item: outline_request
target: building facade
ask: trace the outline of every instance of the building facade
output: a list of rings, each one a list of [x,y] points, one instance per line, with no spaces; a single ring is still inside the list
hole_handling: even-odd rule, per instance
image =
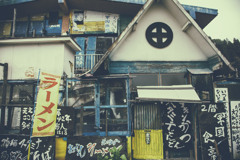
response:
[[[217,14],[217,10],[186,5],[182,5],[176,0],[150,0],[146,1],[116,0],[95,0],[91,2],[83,0],[53,1],[31,1],[24,1],[0,2],[1,12],[8,16],[1,16],[0,31],[0,63],[2,67],[1,94],[1,158],[6,159],[17,156],[24,160],[28,155],[26,146],[31,143],[31,150],[30,159],[111,159],[170,159],[225,159],[230,157],[235,160],[240,156],[238,152],[239,148],[237,115],[239,102],[239,96],[231,97],[237,92],[221,81],[216,81],[216,75],[225,65],[230,75],[234,74],[235,70],[202,30]],[[61,76],[57,114],[55,136],[43,137],[32,136],[31,128],[33,121],[32,116],[36,107],[39,80],[38,75],[43,72]]]

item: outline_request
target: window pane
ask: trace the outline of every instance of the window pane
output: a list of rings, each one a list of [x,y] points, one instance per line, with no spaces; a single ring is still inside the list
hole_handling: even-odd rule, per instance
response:
[[[95,125],[95,109],[84,109],[82,114],[81,111],[83,110],[76,110],[77,114],[76,121],[76,135],[80,135],[81,131],[84,132],[96,132]],[[83,117],[83,124],[80,123],[82,123],[81,118],[82,115]]]
[[[13,114],[12,119],[12,124],[11,125],[12,129],[20,129],[20,125],[21,115],[21,108],[19,107],[14,107],[12,113]]]
[[[82,106],[94,106],[95,87],[95,82],[93,81],[80,81],[76,82],[69,82],[69,86],[71,86],[68,93],[68,106],[77,107]]]
[[[185,74],[184,73],[180,74],[162,74],[161,76],[162,84],[161,82],[162,86],[178,85],[183,85],[187,83],[185,82],[187,82],[185,77],[184,76]]]
[[[133,91],[136,91],[136,86],[158,86],[158,75],[156,74],[151,74],[147,75],[148,74],[144,75],[132,75],[133,77],[132,81],[132,85],[131,87]]]
[[[112,43],[112,38],[99,38],[98,36],[96,44],[96,54],[104,54],[108,49],[111,45]]]
[[[213,98],[212,95],[212,88],[213,90],[211,75],[192,75],[192,84],[195,88],[195,89],[199,96],[202,100],[209,100]]]
[[[15,84],[17,85],[13,85],[13,94],[11,99],[11,103],[15,103],[28,104],[33,104],[34,102],[34,91],[33,84]]]
[[[95,125],[95,109],[86,109],[88,110],[84,110],[83,119],[83,132],[96,132]]]
[[[100,82],[100,101],[101,105],[125,105],[126,103],[126,89],[125,80],[119,79],[121,80],[117,79],[119,80],[105,80]]]
[[[7,85],[7,90],[6,99],[6,103],[10,102],[9,101],[10,91],[10,85]],[[0,85],[0,104],[2,104],[2,99],[3,87],[2,89],[3,85],[1,83]]]
[[[127,131],[128,124],[127,117],[127,108],[112,108],[110,109],[101,109],[100,120],[101,118],[101,129],[102,131],[106,131],[107,128],[107,131]],[[107,117],[106,115],[107,112]]]

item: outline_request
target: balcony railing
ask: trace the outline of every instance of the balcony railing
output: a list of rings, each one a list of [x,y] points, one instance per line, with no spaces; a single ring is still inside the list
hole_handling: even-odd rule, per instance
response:
[[[80,54],[79,55],[75,55],[75,73],[82,73],[87,71],[93,68],[95,64],[97,64],[98,61],[102,58],[103,54],[90,54],[86,55]]]

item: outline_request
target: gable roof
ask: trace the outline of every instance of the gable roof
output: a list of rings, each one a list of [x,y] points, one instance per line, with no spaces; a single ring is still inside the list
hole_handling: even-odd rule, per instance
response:
[[[125,40],[132,31],[134,31],[137,26],[138,22],[140,21],[143,16],[153,4],[155,2],[163,2],[166,4],[167,8],[173,15],[173,16],[177,17],[176,19],[182,26],[182,31],[187,32],[188,32],[188,34],[197,45],[202,49],[204,53],[211,54],[211,56],[209,56],[209,60],[213,57],[217,57],[218,59],[220,58],[230,69],[234,71],[234,69],[229,62],[216,47],[213,43],[194,20],[186,11],[182,6],[177,0],[148,0],[142,8],[129,24],[112,45],[106,52],[102,58],[100,60],[93,68],[91,72],[91,73],[95,73],[101,65],[114,50],[116,48]],[[219,60],[216,65],[212,68],[214,70],[219,69],[222,64],[220,60]],[[191,27],[192,28],[190,31],[186,31]]]

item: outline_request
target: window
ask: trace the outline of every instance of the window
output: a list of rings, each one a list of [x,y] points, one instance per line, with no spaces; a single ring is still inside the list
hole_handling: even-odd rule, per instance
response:
[[[83,80],[72,82],[68,81],[69,86],[71,86],[68,92],[68,104],[76,109],[77,120],[76,123],[76,133],[78,136],[81,132],[84,135],[127,135],[130,133],[129,128],[130,123],[129,120],[130,109],[127,102],[128,101],[127,96],[128,98],[127,86],[129,87],[127,79],[103,79],[99,80]]]
[[[134,74],[130,75],[133,77],[132,80],[131,87],[133,91],[136,91],[136,86],[163,86],[178,85],[182,85],[187,84],[187,79],[185,75],[185,73],[175,73],[177,74],[172,73],[170,74]]]
[[[187,81],[184,73],[179,73],[177,74],[161,74],[161,85],[164,86],[177,85],[181,85],[186,84]]]

